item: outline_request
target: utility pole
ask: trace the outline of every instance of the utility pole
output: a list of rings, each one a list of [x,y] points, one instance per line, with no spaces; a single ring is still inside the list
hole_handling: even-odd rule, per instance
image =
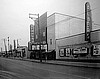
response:
[[[8,38],[8,53],[9,51],[9,36]]]
[[[11,57],[12,55],[12,45],[10,43],[9,49],[11,53]]]
[[[42,62],[42,57],[41,46],[41,37],[40,32],[41,34],[40,30],[41,31],[39,24],[39,13],[38,15],[38,24],[39,36],[39,42],[40,48],[39,46],[40,53],[39,51],[40,55],[40,62]]]
[[[2,52],[2,46],[1,48],[1,54]]]
[[[22,39],[17,39],[17,48],[20,46],[19,41],[20,40]]]
[[[16,56],[16,41],[14,39],[14,56]]]
[[[17,38],[17,49],[19,47],[18,40]]]
[[[16,41],[14,39],[14,50],[16,50]]]
[[[6,43],[4,38],[4,42],[5,50],[6,56],[7,54],[7,48]]]

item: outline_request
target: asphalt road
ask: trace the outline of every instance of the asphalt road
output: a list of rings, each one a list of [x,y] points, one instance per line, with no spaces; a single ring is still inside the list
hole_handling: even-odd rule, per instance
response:
[[[17,60],[2,58],[0,58],[0,79],[100,79],[100,69],[88,68],[81,67],[65,66],[48,64],[38,63],[25,61]]]

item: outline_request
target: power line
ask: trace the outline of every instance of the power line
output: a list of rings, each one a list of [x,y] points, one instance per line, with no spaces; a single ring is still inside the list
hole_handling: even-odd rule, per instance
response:
[[[97,7],[91,10],[89,11],[93,11],[100,8]],[[85,12],[77,15],[75,16],[79,16],[85,14]],[[94,23],[94,25],[100,26],[100,24]]]
[[[68,21],[74,18],[82,20],[86,20],[84,19],[76,17],[84,14],[85,14],[85,12],[80,14],[79,14],[75,16],[71,16],[59,13],[55,13],[58,14],[62,15],[67,16],[67,19],[64,19],[60,21],[56,22],[56,24],[57,24],[64,21]],[[89,10],[91,11],[93,11],[100,8],[97,7],[96,8]],[[94,23],[94,25],[96,25],[100,26],[100,24]],[[51,26],[51,25],[50,24],[50,26]]]
[[[82,13],[75,16],[79,16],[85,14],[85,12]],[[92,11],[96,9],[99,9],[97,6],[96,8],[89,10]]]
[[[98,24],[94,23],[94,25],[100,26],[100,24]]]

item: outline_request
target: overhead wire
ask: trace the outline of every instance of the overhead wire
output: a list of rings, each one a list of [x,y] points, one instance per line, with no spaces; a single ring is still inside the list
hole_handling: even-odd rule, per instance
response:
[[[75,16],[79,16],[85,14],[85,12],[82,13]],[[90,10],[92,11],[98,9],[97,7],[93,9]]]
[[[97,9],[100,9],[99,7],[96,7],[96,8],[89,10],[92,11],[93,11]],[[85,12],[82,13],[75,16],[79,16],[85,14]],[[94,25],[100,26],[100,24],[94,23]]]

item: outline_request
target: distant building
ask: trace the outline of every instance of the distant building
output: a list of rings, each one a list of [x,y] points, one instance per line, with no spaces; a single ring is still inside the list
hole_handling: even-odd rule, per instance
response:
[[[16,56],[19,57],[27,58],[28,50],[27,46],[18,46],[17,49]]]

